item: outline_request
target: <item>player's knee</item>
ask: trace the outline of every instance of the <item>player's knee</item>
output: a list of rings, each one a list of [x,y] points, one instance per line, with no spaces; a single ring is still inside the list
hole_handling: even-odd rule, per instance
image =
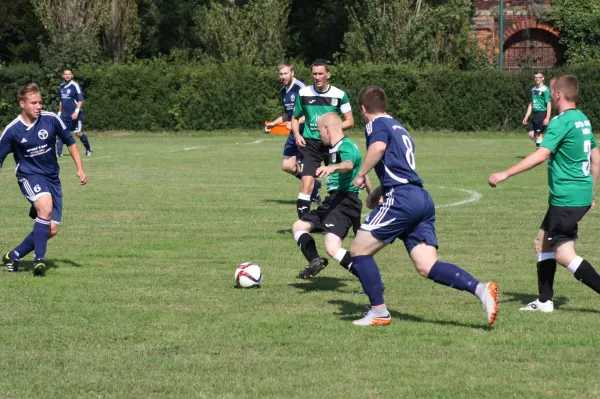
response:
[[[528,133],[528,137],[532,140],[536,139],[535,138],[535,132],[533,131],[529,131]]]
[[[51,223],[49,237],[50,238],[54,237],[58,232],[58,225]]]
[[[334,257],[341,248],[341,246],[334,244],[329,244],[327,242],[325,246],[326,252],[332,259]]]
[[[310,232],[310,224],[306,222],[301,220],[297,220],[292,227],[292,233],[294,236],[297,232],[302,231]]]

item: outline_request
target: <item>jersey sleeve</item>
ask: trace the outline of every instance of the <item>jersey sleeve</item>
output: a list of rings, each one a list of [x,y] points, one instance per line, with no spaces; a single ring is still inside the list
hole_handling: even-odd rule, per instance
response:
[[[360,152],[358,148],[354,143],[350,142],[343,142],[339,149],[340,158],[342,162],[347,161],[351,161],[354,167],[357,163],[357,154],[360,162]]]
[[[558,119],[552,119],[549,123],[540,146],[549,149],[553,154],[563,139],[566,132],[564,128]]]
[[[340,108],[340,112],[344,114],[347,113],[351,112],[352,110],[347,94],[344,92],[343,96],[341,100]]]
[[[296,118],[300,118],[300,117],[304,112],[302,104],[302,102],[300,94],[298,93],[296,96],[294,107],[293,116]]]
[[[384,142],[387,146],[389,143],[389,139],[387,130],[383,124],[375,123],[378,121],[373,121],[370,125],[370,134],[368,126],[367,127],[367,147],[368,147],[375,142],[379,141]]]
[[[544,92],[544,102],[547,104],[551,102],[550,94],[550,90],[548,87]]]
[[[58,133],[58,135],[67,146],[68,147],[76,143],[75,139],[73,138],[71,133],[64,123],[60,118],[56,117],[52,119],[54,119],[54,124],[55,128]]]
[[[79,84],[76,83],[75,85],[76,91],[76,100],[77,102],[81,101],[85,100],[84,99],[81,88],[80,88]]]
[[[4,133],[0,139],[0,170],[2,167],[5,159],[12,150],[12,146],[10,140],[10,136],[11,135]]]

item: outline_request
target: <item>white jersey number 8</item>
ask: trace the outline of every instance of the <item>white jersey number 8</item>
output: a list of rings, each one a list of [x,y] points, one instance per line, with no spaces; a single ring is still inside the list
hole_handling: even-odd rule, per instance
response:
[[[414,151],[410,137],[406,135],[402,135],[403,142],[407,150],[406,149],[405,157],[408,164],[412,170],[415,170],[416,166],[415,162],[415,158]]]

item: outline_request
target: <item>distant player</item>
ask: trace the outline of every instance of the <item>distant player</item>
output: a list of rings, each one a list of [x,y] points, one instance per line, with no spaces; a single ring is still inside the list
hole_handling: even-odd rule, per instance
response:
[[[282,83],[280,90],[281,102],[283,109],[282,115],[277,118],[273,121],[265,125],[265,131],[268,132],[274,127],[286,121],[287,128],[291,130],[291,120],[294,108],[295,101],[298,94],[299,90],[305,86],[304,82],[294,78],[294,69],[292,64],[288,62],[281,62],[278,66],[279,77]],[[297,147],[295,138],[293,132],[290,133],[284,147],[282,159],[282,170],[295,176],[296,178],[301,179],[302,161],[302,150]],[[321,201],[319,190],[321,182],[318,179],[311,195],[311,202],[318,205]],[[304,127],[304,116],[299,118],[300,126],[300,134],[302,134]]]
[[[42,110],[42,99],[38,86],[33,82],[18,90],[18,100],[23,112],[7,126],[0,139],[0,169],[8,154],[12,151],[16,165],[15,173],[22,193],[31,204],[29,215],[35,219],[33,230],[22,243],[1,257],[9,272],[17,272],[19,265],[19,259],[34,250],[34,276],[44,276],[46,269],[45,257],[48,239],[56,235],[62,216],[62,191],[59,176],[59,167],[55,151],[56,139],[59,135],[67,145],[77,168],[77,174],[81,185],[87,184],[87,178],[82,166],[81,157],[76,143],[69,130],[56,114]]]
[[[540,227],[535,243],[537,255],[537,269],[539,298],[520,309],[526,311],[552,312],[554,308],[553,301],[553,286],[557,263],[568,269],[577,280],[585,284],[596,292],[600,294],[600,276],[589,262],[578,255],[575,250],[575,241],[578,237],[578,223],[594,204],[594,193],[600,170],[600,152],[595,141],[590,120],[575,106],[579,91],[579,84],[576,78],[570,75],[553,77],[550,82],[551,103],[558,115],[551,120],[542,142],[537,150],[519,162],[503,172],[495,173],[490,176],[488,182],[493,187],[512,176],[526,171],[548,160],[549,207]]]
[[[90,146],[89,141],[86,135],[82,133],[82,123],[84,119],[84,114],[82,108],[84,98],[79,84],[72,80],[73,76],[71,69],[65,69],[62,76],[64,81],[60,86],[59,114],[62,120],[71,132],[76,134],[80,139],[86,150],[86,156],[91,156],[93,151]],[[63,144],[60,137],[57,137],[57,153],[60,158],[62,156]]]
[[[549,123],[552,109],[550,95],[550,89],[544,85],[544,75],[539,72],[534,74],[534,77],[536,85],[531,90],[531,100],[528,106],[527,111],[522,123],[527,126],[529,138],[533,140],[536,144],[536,149],[542,141],[544,131]]]
[[[327,83],[330,77],[329,66],[325,60],[315,60],[311,66],[313,85],[302,88],[297,95],[291,124],[297,146],[301,148],[303,152],[302,185],[296,204],[299,218],[310,211],[310,198],[314,188],[316,172],[323,162],[327,162],[329,155],[329,148],[320,141],[317,123],[320,116],[330,112],[334,112],[343,117],[342,130],[353,128],[354,122],[350,102],[345,92]],[[300,129],[300,116],[305,116],[305,126],[302,135]]]
[[[391,323],[391,316],[384,302],[382,282],[378,266],[373,257],[378,251],[398,238],[403,241],[407,251],[419,274],[435,282],[461,291],[465,290],[478,297],[487,315],[487,323],[493,324],[498,313],[498,288],[495,282],[481,283],[466,271],[453,264],[439,261],[437,255],[438,242],[435,231],[435,206],[416,171],[415,145],[410,135],[399,122],[387,114],[388,102],[384,90],[374,85],[361,90],[359,100],[363,117],[366,123],[367,154],[353,184],[360,188],[365,188],[368,173],[373,167],[382,185],[372,191],[367,200],[367,206],[374,209],[361,226],[351,246],[353,266],[371,303],[371,310],[362,318],[354,321],[354,325],[363,326],[385,325]],[[384,195],[383,204],[378,200]]]
[[[300,278],[309,279],[315,276],[328,265],[328,260],[318,254],[314,240],[310,233],[314,231],[325,231],[325,248],[328,254],[350,272],[355,274],[350,253],[342,248],[342,241],[347,235],[350,228],[357,229],[360,225],[362,203],[359,197],[360,190],[352,184],[352,180],[356,175],[362,164],[362,157],[359,149],[353,141],[343,135],[341,118],[336,113],[326,113],[320,117],[317,125],[321,141],[330,148],[328,165],[319,167],[316,171],[317,176],[326,178],[328,195],[322,205],[301,217],[293,226],[292,233],[301,251],[309,263],[299,274]],[[370,182],[366,188],[370,192]]]

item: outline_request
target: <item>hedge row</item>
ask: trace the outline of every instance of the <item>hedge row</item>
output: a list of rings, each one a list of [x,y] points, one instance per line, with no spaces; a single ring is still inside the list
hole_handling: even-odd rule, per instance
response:
[[[83,86],[85,97],[86,127],[95,130],[207,130],[229,128],[257,128],[280,112],[278,93],[279,84],[275,68],[261,68],[234,62],[219,64],[171,63],[161,59],[125,65],[111,64],[83,67],[75,72],[76,80]],[[444,69],[432,69],[421,71],[404,65],[339,65],[332,68],[331,83],[347,92],[355,112],[355,119],[359,122],[358,92],[365,86],[375,84],[386,89],[390,102],[390,113],[412,128],[443,129],[465,131],[519,129],[529,98],[529,90],[533,83],[531,71],[520,74],[508,74],[495,71],[464,72]],[[8,67],[0,67],[0,124],[7,124],[18,112],[15,96],[18,87],[34,79],[42,87],[47,109],[56,110],[57,89],[45,83],[51,81],[37,65],[15,65]],[[592,120],[600,118],[600,76],[598,63],[550,71],[551,74],[573,73],[581,80],[580,106]],[[305,66],[296,67],[296,76],[310,82],[309,69]]]

